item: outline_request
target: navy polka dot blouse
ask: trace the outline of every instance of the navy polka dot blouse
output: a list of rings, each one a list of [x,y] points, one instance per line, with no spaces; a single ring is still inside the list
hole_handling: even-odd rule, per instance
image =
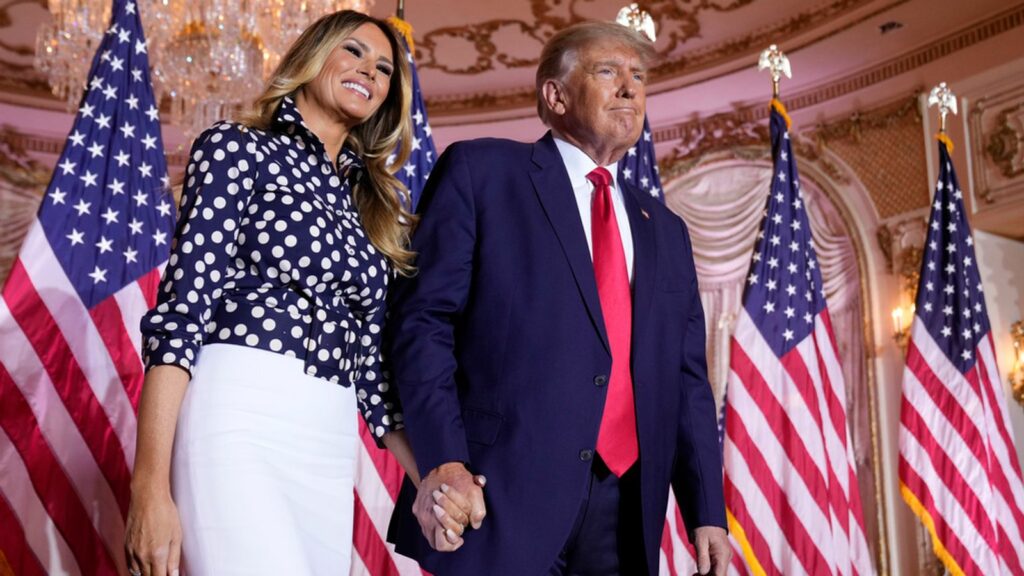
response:
[[[363,415],[376,437],[403,427],[397,394],[381,372],[380,340],[390,268],[386,258],[374,248],[363,229],[351,191],[363,174],[363,165],[353,152],[343,148],[335,168],[321,141],[305,125],[291,98],[285,98],[276,112],[271,128],[264,131],[229,122],[216,123],[196,140],[186,172],[175,241],[155,307],[142,320],[145,366],[176,365],[191,372],[202,344],[227,343],[266,350],[303,359],[306,373],[345,386],[354,385]]]

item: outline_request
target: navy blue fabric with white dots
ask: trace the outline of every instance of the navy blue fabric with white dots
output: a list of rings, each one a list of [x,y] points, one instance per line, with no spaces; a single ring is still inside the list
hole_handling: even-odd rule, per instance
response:
[[[142,320],[145,366],[176,365],[191,372],[202,344],[227,343],[271,351],[304,360],[306,374],[346,386],[354,384],[362,412],[375,436],[403,427],[398,398],[381,371],[380,337],[385,311],[385,296],[391,271],[386,259],[371,243],[362,226],[351,191],[363,175],[363,164],[353,152],[343,148],[334,167],[322,143],[305,125],[291,98],[284,98],[268,131],[260,130],[229,122],[216,123],[196,140],[186,172],[175,241],[155,307]]]

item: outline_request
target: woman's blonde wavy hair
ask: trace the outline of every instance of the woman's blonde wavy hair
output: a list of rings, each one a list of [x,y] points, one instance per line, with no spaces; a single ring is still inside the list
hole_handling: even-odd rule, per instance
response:
[[[283,57],[267,83],[263,92],[254,102],[252,112],[242,118],[241,122],[253,128],[269,129],[282,98],[293,94],[316,77],[333,51],[360,26],[369,23],[375,25],[383,31],[392,48],[394,68],[387,97],[373,116],[351,130],[344,144],[362,159],[366,167],[366,173],[352,191],[364,228],[374,246],[385,255],[399,274],[412,275],[414,253],[408,249],[410,235],[417,218],[406,209],[409,199],[407,188],[393,175],[408,159],[412,137],[410,114],[412,91],[411,73],[405,55],[405,49],[395,32],[388,23],[358,12],[345,10],[322,17],[304,31]],[[389,169],[387,159],[393,152],[395,158]]]

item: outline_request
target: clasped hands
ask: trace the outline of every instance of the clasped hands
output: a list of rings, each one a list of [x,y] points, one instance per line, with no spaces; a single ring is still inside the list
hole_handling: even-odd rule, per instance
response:
[[[413,507],[413,511],[420,525],[423,535],[434,549],[440,551],[453,551],[458,549],[464,544],[463,535],[468,526],[478,529],[487,513],[482,492],[487,480],[483,475],[473,476],[461,462],[450,462],[437,467],[421,480]]]

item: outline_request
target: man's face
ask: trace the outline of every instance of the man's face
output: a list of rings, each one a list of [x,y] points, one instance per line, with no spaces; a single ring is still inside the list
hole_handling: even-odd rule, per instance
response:
[[[577,52],[577,62],[564,82],[565,112],[560,120],[561,130],[589,153],[588,149],[620,151],[621,155],[636,143],[642,131],[645,112],[645,91],[646,69],[639,55],[628,46],[614,40],[600,40],[585,46]]]

